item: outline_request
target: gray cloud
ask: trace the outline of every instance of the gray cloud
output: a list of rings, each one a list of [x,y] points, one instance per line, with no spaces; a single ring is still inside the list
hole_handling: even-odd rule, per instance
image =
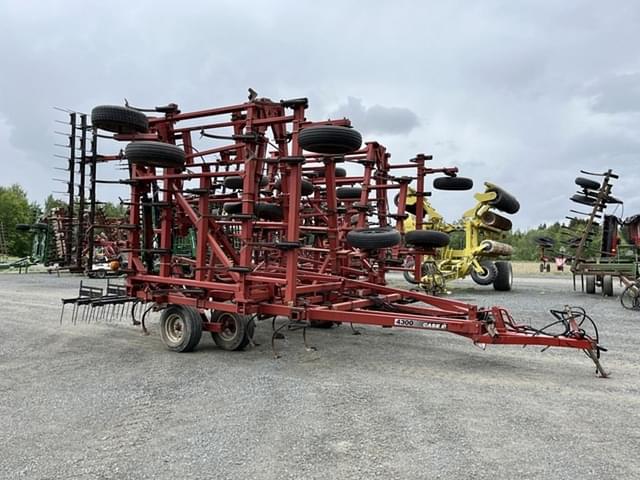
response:
[[[76,0],[42,2],[0,1],[0,55],[4,61],[0,86],[0,184],[21,182],[33,198],[40,201],[60,186],[49,180],[54,174],[54,120],[65,117],[51,108],[56,105],[88,112],[95,104],[120,103],[125,96],[134,105],[149,106],[176,101],[184,111],[244,101],[248,86],[273,99],[307,96],[310,100],[309,119],[348,115],[368,140],[378,140],[389,148],[393,161],[402,162],[420,152],[434,154],[433,166],[460,166],[461,175],[473,177],[478,190],[484,181],[497,183],[518,196],[523,208],[512,220],[519,227],[562,219],[569,209],[574,178],[582,168],[598,171],[612,168],[622,175],[613,192],[626,199],[625,213],[640,211],[636,173],[640,152],[640,61],[636,47],[640,42],[640,3],[630,0],[620,0],[614,8],[604,2],[568,0],[564,2],[507,2],[495,0],[460,5],[455,2],[373,1],[364,10],[359,2],[340,2],[339,15],[324,2],[276,1],[272,2],[196,1],[179,10],[166,0],[129,2],[122,0],[90,4]],[[455,218],[474,203],[471,191],[452,195],[438,192],[431,198],[448,218]],[[110,200],[127,192],[100,190]],[[384,25],[384,34],[376,34],[371,25]]]
[[[640,112],[640,72],[636,72],[609,76],[600,79],[590,86],[588,90],[594,96],[592,106],[593,110],[597,112],[613,114],[622,113],[636,113]]]
[[[348,117],[353,121],[353,125],[364,133],[371,134],[379,134],[381,133],[393,135],[400,134],[407,134],[420,125],[420,123],[416,114],[410,109],[401,107],[388,107],[377,104],[367,108],[363,103],[362,99],[353,97],[348,97],[347,102],[339,106],[331,115],[331,117]]]

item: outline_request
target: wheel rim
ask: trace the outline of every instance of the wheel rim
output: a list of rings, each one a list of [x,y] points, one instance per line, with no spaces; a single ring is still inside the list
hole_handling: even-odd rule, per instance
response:
[[[165,334],[168,341],[173,344],[177,344],[180,343],[184,335],[185,324],[184,320],[181,316],[176,314],[171,314],[167,319],[165,323]]]
[[[237,336],[238,332],[236,321],[234,315],[227,313],[221,315],[220,319],[221,326],[221,330],[219,333],[220,337],[227,341],[231,341]]]

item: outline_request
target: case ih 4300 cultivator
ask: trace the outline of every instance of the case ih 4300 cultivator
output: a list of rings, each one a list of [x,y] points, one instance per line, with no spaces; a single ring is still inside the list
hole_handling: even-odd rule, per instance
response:
[[[100,106],[92,109],[92,127],[112,133],[115,140],[127,142],[124,153],[130,164],[130,177],[122,182],[131,186],[129,222],[120,227],[128,231],[126,294],[113,296],[113,302],[131,301],[150,305],[144,311],[161,310],[160,334],[168,349],[184,353],[195,348],[204,330],[211,333],[216,344],[226,350],[240,350],[251,343],[256,320],[287,319],[273,333],[274,340],[283,330],[348,323],[430,330],[459,334],[478,344],[536,345],[582,349],[594,362],[600,375],[606,375],[600,364],[597,331],[591,319],[578,307],[553,312],[554,320],[543,330],[517,323],[503,307],[484,307],[386,286],[385,275],[391,271],[404,272],[403,261],[407,255],[414,256],[415,276],[419,275],[423,257],[432,255],[447,243],[447,234],[423,229],[423,201],[415,202],[415,232],[404,237],[408,188],[418,198],[425,196],[425,174],[444,173],[443,182],[455,180],[457,168],[428,168],[429,156],[419,154],[407,163],[392,164],[386,147],[374,141],[364,143],[348,119],[313,122],[306,119],[307,98],[278,101],[253,96],[243,104],[182,113],[175,104],[157,108],[150,116],[130,107]],[[191,254],[177,253],[175,243],[195,232],[195,250]],[[398,193],[398,207],[391,213],[388,200]],[[109,297],[93,299],[99,305],[109,305]],[[194,136],[201,137],[198,151],[193,145]]]

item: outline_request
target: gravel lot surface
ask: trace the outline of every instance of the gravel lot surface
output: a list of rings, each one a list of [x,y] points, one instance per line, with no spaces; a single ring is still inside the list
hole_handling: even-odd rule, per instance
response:
[[[149,337],[125,322],[71,325],[68,319],[59,326],[60,298],[74,296],[80,278],[40,274],[0,275],[0,300],[3,332],[0,344],[0,478],[217,479],[373,479],[531,479],[625,479],[640,478],[640,314],[622,309],[618,300],[573,293],[568,279],[555,277],[517,278],[513,292],[502,293],[464,281],[454,284],[453,298],[508,307],[516,319],[542,326],[551,318],[546,310],[568,304],[583,306],[597,320],[607,352],[603,361],[612,378],[596,379],[591,362],[579,351],[495,346],[482,351],[465,339],[444,333],[361,327],[363,335],[353,336],[349,327],[309,331],[317,352],[305,352],[300,332],[290,332],[281,344],[282,359],[271,359],[270,324],[257,325],[257,347],[243,352],[221,352],[207,334],[193,354],[178,354],[167,351],[159,339],[156,315]]]

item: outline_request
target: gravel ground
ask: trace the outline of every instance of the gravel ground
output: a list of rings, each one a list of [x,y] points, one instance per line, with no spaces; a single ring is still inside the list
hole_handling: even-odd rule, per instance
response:
[[[611,379],[597,379],[590,361],[578,351],[495,346],[482,351],[463,338],[443,333],[367,327],[356,337],[346,325],[329,331],[311,330],[310,341],[319,349],[315,352],[304,351],[300,332],[289,333],[281,345],[283,358],[271,359],[270,324],[258,324],[256,339],[261,345],[244,352],[220,352],[206,334],[194,354],[171,354],[161,343],[154,318],[151,337],[125,323],[58,324],[60,298],[74,295],[80,278],[33,275],[0,275],[0,302],[3,318],[0,358],[0,478],[218,479],[361,478],[497,479],[640,478],[640,352],[640,315],[623,309],[617,300],[572,292],[567,278],[518,278],[513,292],[501,293],[463,281],[454,285],[453,297],[485,305],[499,304],[509,308],[516,318],[542,326],[550,317],[544,310],[567,303],[586,307],[600,326],[602,343],[611,350],[603,357]]]

